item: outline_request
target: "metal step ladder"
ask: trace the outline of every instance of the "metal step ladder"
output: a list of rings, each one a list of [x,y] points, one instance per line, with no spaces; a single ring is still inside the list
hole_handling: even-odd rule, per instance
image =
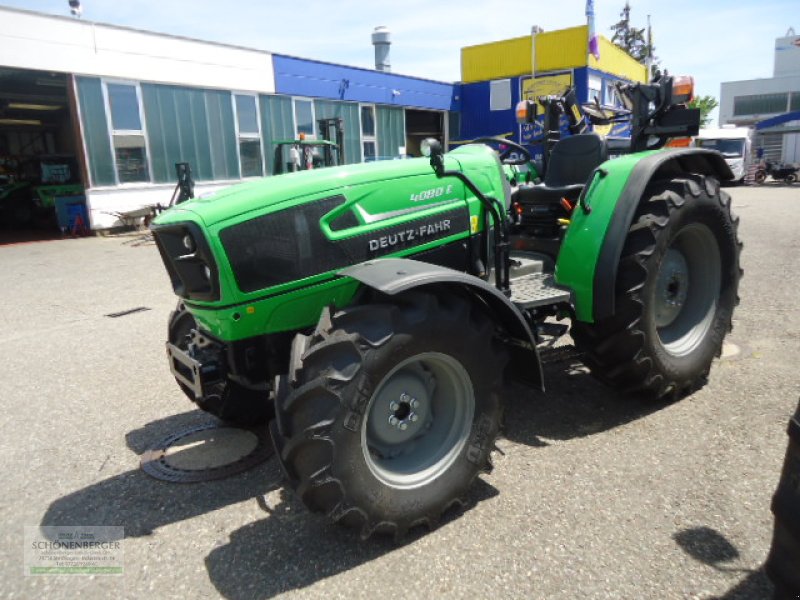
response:
[[[556,285],[552,274],[537,272],[513,278],[510,283],[511,291],[511,300],[522,309],[529,309],[541,306],[570,302],[570,292]]]

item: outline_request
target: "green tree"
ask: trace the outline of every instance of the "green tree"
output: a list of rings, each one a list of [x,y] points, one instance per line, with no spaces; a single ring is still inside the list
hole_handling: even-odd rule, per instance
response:
[[[709,95],[696,97],[688,104],[689,108],[699,108],[701,112],[701,127],[707,127],[711,121],[710,113],[719,106],[719,104],[715,97]]]
[[[613,31],[612,42],[627,52],[638,61],[643,64],[647,63],[649,58],[650,63],[654,64],[658,62],[655,56],[655,47],[652,42],[652,36],[648,18],[648,28],[637,28],[631,24],[630,14],[631,10],[629,3],[626,1],[625,5],[620,14],[621,20],[609,28]]]

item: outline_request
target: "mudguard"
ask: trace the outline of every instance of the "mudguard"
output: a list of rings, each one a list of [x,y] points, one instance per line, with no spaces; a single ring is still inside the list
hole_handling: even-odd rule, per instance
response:
[[[513,339],[512,363],[521,359],[525,362],[524,370],[529,375],[526,379],[544,391],[542,367],[534,335],[524,317],[512,302],[494,286],[474,276],[447,268],[410,259],[396,258],[384,258],[361,263],[339,271],[339,275],[349,277],[358,281],[364,285],[388,295],[395,295],[409,290],[426,286],[464,286],[483,300],[488,306],[491,314],[505,329]]]
[[[580,198],[580,206],[576,207],[560,250],[556,266],[555,279],[558,284],[570,288],[573,292],[575,315],[579,321],[592,322],[614,315],[615,287],[618,265],[626,237],[638,205],[649,182],[658,175],[676,176],[683,172],[713,176],[721,180],[731,180],[733,175],[721,154],[715,151],[696,148],[683,149],[650,151],[626,155],[603,163],[592,174]]]

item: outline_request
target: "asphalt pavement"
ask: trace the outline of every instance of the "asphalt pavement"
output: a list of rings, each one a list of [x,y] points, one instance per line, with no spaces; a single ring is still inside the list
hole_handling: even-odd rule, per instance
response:
[[[708,385],[682,401],[667,405],[646,404],[619,396],[592,379],[577,363],[547,364],[547,395],[514,385],[507,394],[507,424],[493,472],[480,478],[464,511],[450,516],[438,530],[397,543],[380,538],[361,543],[355,534],[310,515],[281,485],[274,458],[240,475],[214,482],[181,485],[154,480],[139,469],[139,455],[166,436],[207,421],[178,390],[167,368],[163,344],[167,315],[176,303],[156,248],[137,234],[0,246],[0,371],[3,375],[0,447],[3,479],[0,495],[0,596],[11,598],[267,598],[282,594],[301,597],[732,598],[769,598],[771,587],[761,570],[770,544],[772,520],[769,508],[786,448],[786,424],[798,401],[800,352],[800,187],[765,186],[730,189],[741,224],[744,275],[727,357],[715,362]],[[61,575],[23,576],[25,525],[124,526],[122,575]],[[104,315],[145,307],[115,319]]]

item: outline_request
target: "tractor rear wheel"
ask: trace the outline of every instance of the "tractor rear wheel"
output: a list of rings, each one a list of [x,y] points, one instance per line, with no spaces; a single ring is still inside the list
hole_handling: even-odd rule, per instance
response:
[[[408,529],[422,524],[434,528],[443,512],[460,501],[477,475],[487,468],[500,424],[500,390],[507,357],[504,347],[495,339],[493,322],[472,302],[456,295],[410,292],[383,303],[354,306],[331,315],[326,309],[314,334],[296,337],[292,347],[289,375],[279,377],[276,386],[276,419],[271,425],[276,451],[288,481],[306,507],[348,527],[359,529],[363,539],[374,533],[390,533],[401,538]]]
[[[203,399],[197,400],[190,389],[176,379],[176,382],[187,397],[191,400],[202,410],[226,422],[234,425],[247,426],[263,423],[272,416],[272,407],[266,390],[253,390],[229,379],[217,384],[213,394]],[[171,314],[168,321],[168,341],[186,351],[190,331],[197,328],[197,323],[192,315],[185,307],[184,302],[179,302],[175,310]]]
[[[577,322],[573,325],[572,335],[593,375],[615,388],[654,398],[678,398],[703,385],[714,357],[720,355],[724,337],[731,330],[733,309],[738,303],[737,291],[741,272],[739,261],[741,246],[737,236],[738,220],[732,216],[730,196],[720,190],[717,180],[687,174],[681,178],[652,181],[646,190],[628,233],[618,267],[614,316],[592,324]]]

